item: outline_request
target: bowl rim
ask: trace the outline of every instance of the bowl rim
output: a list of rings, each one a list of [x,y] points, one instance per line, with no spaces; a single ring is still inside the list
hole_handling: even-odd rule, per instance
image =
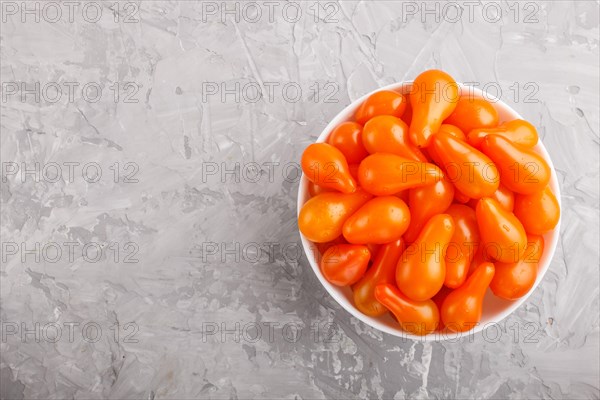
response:
[[[299,230],[303,250],[315,274],[325,289],[336,301],[340,306],[360,321],[380,331],[399,337],[420,341],[449,341],[458,339],[481,332],[492,324],[498,324],[526,302],[545,276],[555,252],[560,234],[560,228],[562,217],[562,212],[556,227],[551,231],[543,235],[544,239],[544,250],[538,264],[538,273],[534,284],[527,294],[516,300],[512,301],[505,300],[509,305],[496,314],[485,324],[480,323],[470,330],[463,332],[435,332],[422,336],[413,335],[404,331],[399,327],[393,328],[379,320],[383,317],[371,317],[364,314],[355,307],[353,303],[342,294],[341,289],[328,282],[321,273],[318,263],[311,248],[315,250],[315,244],[308,240]],[[401,81],[378,88],[364,95],[353,101],[341,110],[325,127],[319,135],[315,143],[324,142],[334,128],[341,123],[350,120],[358,106],[374,93],[381,91],[388,90],[406,94],[414,81]],[[476,87],[470,86],[457,82],[462,93],[466,90],[471,91],[471,95],[478,96],[483,96],[495,106],[498,110],[510,115],[514,119],[524,119],[519,113],[509,106],[499,98]],[[550,166],[551,175],[549,184],[562,210],[560,189],[556,172],[550,156],[540,138],[534,149],[541,155]],[[308,192],[308,180],[302,172],[299,184],[297,202],[297,217],[303,205],[309,199]],[[489,287],[485,297],[492,295]]]

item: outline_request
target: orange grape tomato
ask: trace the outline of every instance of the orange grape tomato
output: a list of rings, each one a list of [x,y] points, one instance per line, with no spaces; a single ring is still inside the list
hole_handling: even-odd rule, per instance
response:
[[[454,233],[454,223],[451,216],[447,214],[439,214],[430,218],[415,241],[403,253],[398,263],[396,274],[396,282],[399,289],[410,299],[422,301],[429,299],[435,295],[443,285],[445,277],[446,268],[444,259],[447,246]]]
[[[355,119],[359,124],[363,125],[370,119],[379,115],[389,115],[398,117],[398,118],[402,116],[406,107],[406,100],[402,94],[392,91],[386,90],[382,90],[371,95],[360,105],[355,114]]]
[[[497,168],[490,158],[466,143],[445,132],[441,132],[433,136],[432,147],[440,158],[447,177],[462,193],[470,198],[476,199],[492,195],[498,189],[499,183],[499,176]]]
[[[527,233],[540,235],[550,231],[557,225],[560,218],[560,209],[558,201],[548,186],[543,190],[529,195],[517,194],[515,200],[514,213],[522,223]]]
[[[368,192],[378,196],[391,195],[395,194],[403,190],[432,184],[443,178],[443,173],[437,166],[433,164],[414,161],[392,154],[382,153],[376,153],[365,158],[361,163],[359,167],[359,184]]]
[[[429,70],[420,74],[413,83],[409,96],[413,112],[411,123],[409,130],[409,136],[413,144],[418,147],[427,147],[433,135],[437,133],[444,120],[453,112],[457,104],[459,97],[459,89],[457,84],[451,76],[444,72],[439,70]]]
[[[507,263],[495,262],[496,272],[490,284],[490,288],[496,296],[509,300],[514,300],[522,297],[528,293],[536,281],[539,261],[543,253],[544,247],[544,240],[542,236],[528,235],[528,246],[521,260],[514,263]]]
[[[361,160],[369,154],[364,147],[362,137],[363,128],[359,123],[348,121],[340,124],[331,132],[326,142],[335,147],[342,152],[349,164],[358,164]]]
[[[301,208],[298,218],[298,225],[301,232],[308,240],[319,243],[323,243],[331,241],[342,235],[342,230],[344,222],[357,210],[373,196],[368,193],[360,189],[354,193],[348,194],[333,192],[324,193],[316,196],[308,200]]]
[[[412,334],[421,336],[426,335],[436,330],[439,322],[439,312],[437,307],[432,300],[419,301],[411,300],[390,283],[376,285],[375,292],[375,296],[378,301],[391,311],[404,331]]]
[[[483,128],[495,128],[499,122],[499,115],[492,103],[481,97],[477,97],[471,94],[465,94],[460,96],[455,109],[443,123],[454,125],[461,129],[462,131],[467,133],[474,129]]]
[[[401,238],[397,240],[380,246],[376,253],[371,266],[367,271],[361,280],[352,287],[353,293],[354,304],[360,311],[369,316],[379,316],[385,314],[387,310],[375,297],[374,292],[377,285],[383,283],[394,283],[395,277],[396,266],[401,255],[405,248],[404,242]]]
[[[494,275],[495,271],[494,264],[488,262],[484,262],[477,267],[473,273],[469,276],[464,284],[450,293],[444,300],[440,311],[442,321],[448,330],[456,332],[462,332],[467,331],[475,327],[481,319],[482,313],[483,300],[487,289]]]
[[[310,181],[320,186],[333,189],[345,193],[351,193],[355,191],[357,187],[356,181],[352,177],[349,171],[348,163],[341,151],[327,143],[315,143],[308,146],[302,154],[301,165],[303,172]]]
[[[448,134],[452,136],[461,141],[465,141],[465,136],[463,132],[457,127],[452,125],[446,124],[442,124],[438,132],[443,132]],[[427,149],[422,149],[428,152],[429,157],[439,166],[442,166],[443,164],[441,159],[433,146],[430,145]]]
[[[518,145],[531,148],[537,144],[538,140],[538,134],[536,129],[530,122],[520,119],[508,121],[495,128],[489,128],[475,129],[469,132],[467,138],[468,142],[474,147],[479,148],[484,138],[490,134],[494,134],[505,137],[505,138]]]
[[[481,149],[486,155],[492,159],[499,169],[501,182],[509,189],[516,193],[531,194],[543,190],[550,180],[550,168],[545,160],[532,149],[519,145],[513,143],[504,137],[493,134],[485,136],[481,144]]]
[[[370,154],[381,152],[395,154],[411,160],[424,162],[427,161],[425,157],[417,147],[413,146],[408,137],[408,126],[400,119],[396,117],[388,115],[380,115],[372,118],[365,124],[362,137],[364,147]]]
[[[408,207],[405,202],[395,196],[383,196],[376,197],[366,203],[347,219],[343,226],[343,234],[347,241],[355,244],[364,244],[368,243],[383,244],[400,239],[409,225],[411,216]]]
[[[428,220],[435,215],[445,212],[452,202],[454,195],[454,186],[445,178],[433,184],[409,190],[409,207],[411,216],[410,220],[410,224],[403,237],[410,243],[415,240]]]
[[[505,262],[515,262],[522,257],[527,245],[527,239],[525,230],[522,224],[516,216],[511,212],[506,210],[495,200],[491,198],[481,198],[477,204],[476,211],[477,220],[481,239],[481,243],[487,255],[498,261]]]
[[[474,210],[466,205],[452,204],[445,212],[453,218],[455,230],[451,240],[448,245],[445,258],[446,270],[444,285],[450,288],[456,288],[462,285],[467,277],[471,264],[480,241],[478,225],[476,215]]]
[[[340,244],[331,247],[325,252],[321,260],[321,270],[325,278],[334,285],[339,286],[344,286],[351,285],[359,281],[366,271],[370,257],[370,253],[367,247],[362,245]]]

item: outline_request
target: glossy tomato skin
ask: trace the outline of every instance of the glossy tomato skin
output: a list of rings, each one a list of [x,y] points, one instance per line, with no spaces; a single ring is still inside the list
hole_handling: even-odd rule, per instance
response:
[[[402,119],[389,115],[381,115],[372,118],[365,124],[362,137],[364,147],[370,154],[379,153],[389,153],[398,155],[402,157],[416,161],[426,162],[427,160],[420,150],[411,143],[408,137],[408,127]]]
[[[303,235],[309,240],[316,243],[324,243],[332,241],[342,235],[342,230],[344,222],[357,210],[373,196],[360,189],[354,193],[348,194],[333,192],[324,193],[316,196],[308,200],[301,208],[298,218],[298,226]]]
[[[376,153],[365,158],[361,163],[359,167],[358,176],[361,187],[368,192],[378,196],[392,195],[411,188],[432,184],[443,178],[444,174],[437,166],[433,164],[414,161],[392,154],[384,153]]]
[[[536,128],[530,123],[521,119],[508,121],[495,128],[487,128],[475,129],[469,132],[468,131],[467,140],[474,148],[480,148],[482,142],[485,137],[490,134],[495,134],[504,137],[515,144],[530,148],[534,147],[538,141],[538,134]]]
[[[390,283],[376,285],[375,292],[376,299],[393,313],[403,330],[409,333],[420,336],[428,334],[436,330],[439,322],[439,311],[436,305],[432,300],[418,301],[411,300]]]
[[[343,235],[349,243],[362,244],[385,244],[400,239],[408,227],[410,222],[411,215],[406,203],[396,196],[380,196],[372,199],[366,203],[346,220],[343,226]]]
[[[522,297],[528,293],[535,283],[537,276],[538,265],[544,249],[544,240],[542,236],[532,235],[528,235],[528,246],[522,258],[518,261],[514,263],[507,263],[495,262],[496,273],[490,284],[490,288],[496,296],[509,300],[515,300]]]
[[[466,143],[445,132],[441,132],[433,136],[432,147],[440,158],[446,174],[448,178],[456,187],[462,193],[470,198],[475,199],[492,195],[498,189],[500,182],[498,170],[490,158]]]
[[[443,123],[454,125],[461,129],[462,131],[467,133],[474,129],[483,128],[493,128],[497,126],[499,121],[498,113],[492,103],[481,97],[476,97],[470,94],[460,96],[455,109]]]
[[[356,181],[352,177],[349,171],[348,163],[341,151],[327,143],[313,143],[307,147],[303,153],[301,160],[302,171],[310,181],[324,188],[330,188],[345,193],[353,193],[357,187]]]
[[[368,154],[363,144],[363,128],[359,123],[348,121],[340,124],[331,132],[327,140],[328,143],[340,150],[345,157],[348,164],[359,164]]]
[[[409,205],[411,216],[410,224],[407,231],[403,234],[407,242],[412,243],[418,236],[426,222],[434,215],[444,213],[451,203],[454,197],[454,186],[445,178],[433,184],[409,190]]]
[[[516,262],[522,257],[527,245],[527,239],[525,230],[522,224],[519,220],[513,213],[506,210],[495,200],[490,198],[481,198],[477,204],[476,213],[481,242],[488,256],[502,262]]]
[[[514,213],[522,223],[527,233],[532,234],[540,235],[550,231],[555,228],[560,218],[560,207],[558,201],[548,186],[544,190],[528,195],[518,194],[515,199]]]
[[[452,204],[445,212],[453,218],[455,229],[452,238],[447,248],[445,259],[446,265],[446,272],[444,285],[449,288],[456,288],[462,285],[467,278],[470,266],[479,245],[479,230],[476,215],[474,210],[466,205]]]
[[[324,277],[332,284],[338,286],[344,286],[351,285],[359,281],[367,270],[368,264],[370,257],[370,253],[367,247],[362,245],[342,244],[331,246],[325,253],[321,260],[320,266]]]
[[[420,74],[413,83],[409,96],[413,112],[412,118],[409,130],[409,136],[413,144],[418,147],[426,147],[429,145],[432,135],[436,134],[443,122],[455,110],[459,96],[459,89],[457,84],[451,76],[444,72],[439,70],[429,70]]]
[[[457,127],[452,125],[446,124],[442,124],[439,129],[438,133],[445,133],[450,135],[461,141],[466,141],[465,136],[463,132]],[[439,166],[443,167],[443,162],[439,155],[434,147],[430,144],[425,150],[428,154],[430,158],[433,162]]]
[[[448,330],[456,332],[462,332],[467,331],[475,327],[477,323],[481,320],[483,301],[486,291],[493,278],[495,271],[494,264],[485,262],[479,265],[463,285],[453,291],[447,296],[443,302],[441,310],[441,317],[444,324]]]
[[[398,261],[405,248],[404,242],[401,238],[397,240],[380,246],[374,257],[372,265],[365,274],[361,280],[352,287],[354,303],[359,310],[366,315],[371,316],[379,316],[385,314],[388,310],[375,297],[375,287],[380,284],[385,283],[394,283],[396,267]]]
[[[549,166],[545,160],[532,149],[512,143],[504,137],[493,134],[485,136],[481,144],[481,149],[488,157],[492,159],[497,166],[500,173],[500,177],[502,184],[515,193],[530,194],[543,190],[550,180],[551,171]]]
[[[386,90],[382,90],[371,95],[360,105],[355,114],[355,121],[362,125],[372,118],[379,115],[390,115],[400,118],[405,111],[407,99],[402,94],[392,91]]]
[[[445,254],[448,244],[454,233],[454,222],[448,214],[439,214],[429,219],[425,225],[416,240],[405,250],[398,263],[396,274],[396,282],[399,289],[409,298],[413,300],[422,301],[432,298],[440,289],[443,285],[446,271],[445,260]]]

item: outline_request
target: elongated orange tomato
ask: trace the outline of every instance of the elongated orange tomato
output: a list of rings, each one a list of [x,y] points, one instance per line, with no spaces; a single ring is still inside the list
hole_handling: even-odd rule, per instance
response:
[[[454,186],[445,178],[433,184],[409,190],[409,206],[411,215],[410,224],[404,235],[407,242],[411,243],[416,239],[426,222],[434,215],[444,213],[451,203],[454,197]]]
[[[303,172],[310,181],[320,186],[337,190],[343,193],[351,193],[355,191],[357,187],[356,182],[350,173],[347,161],[341,151],[327,143],[315,143],[308,146],[302,154],[301,165]]]
[[[298,218],[299,229],[308,240],[318,243],[324,243],[332,241],[342,235],[343,224],[350,216],[373,196],[368,193],[360,189],[354,193],[348,194],[333,192],[324,193],[316,196],[308,200],[301,208]]]
[[[560,218],[560,208],[557,200],[548,185],[544,190],[528,195],[516,195],[515,202],[514,213],[522,223],[527,233],[540,235],[550,231],[555,228]]]
[[[469,132],[474,129],[483,128],[494,128],[498,125],[499,119],[498,113],[492,103],[481,97],[476,97],[471,94],[465,94],[460,96],[455,109],[443,123],[454,125],[461,129],[464,132]]]
[[[533,286],[537,277],[538,264],[544,249],[544,240],[542,236],[528,235],[528,243],[527,248],[522,258],[518,261],[514,263],[507,263],[495,262],[496,271],[494,276],[489,287],[496,296],[509,300],[514,300],[526,295]]]
[[[378,152],[395,154],[411,160],[426,162],[427,160],[420,150],[411,143],[408,137],[408,126],[399,118],[388,115],[375,116],[367,122],[364,127],[362,137],[364,147],[371,155]]]
[[[363,125],[370,119],[379,115],[390,115],[400,118],[405,111],[407,100],[402,94],[393,91],[383,90],[375,93],[370,96],[360,105],[355,114],[355,119],[359,124]]]
[[[454,137],[459,140],[464,141],[466,140],[464,133],[457,127],[453,125],[447,124],[442,124],[439,129],[438,133],[444,132]],[[430,158],[439,166],[443,167],[443,163],[434,146],[430,145],[425,151],[429,154]]]
[[[506,210],[495,200],[490,198],[481,198],[477,204],[476,211],[477,220],[482,244],[488,256],[502,262],[515,262],[519,260],[525,251],[527,244],[527,239],[525,230],[522,224],[519,220],[513,213]]]
[[[446,267],[446,272],[444,285],[450,288],[457,288],[463,284],[468,275],[469,269],[480,241],[476,215],[474,210],[466,205],[452,204],[445,212],[453,218],[455,229],[452,238],[447,248],[445,259]]]
[[[378,196],[393,195],[403,190],[432,184],[443,178],[443,173],[437,166],[433,164],[414,161],[392,154],[382,153],[376,153],[365,158],[360,164],[358,175],[361,187],[368,192]]]
[[[535,146],[538,141],[538,134],[536,128],[530,123],[521,119],[518,119],[506,122],[495,128],[486,127],[486,128],[475,129],[469,132],[467,138],[468,142],[474,147],[479,148],[484,138],[490,134],[494,134],[505,137],[505,138],[518,145],[530,148]]]
[[[481,320],[483,301],[486,291],[493,278],[495,271],[494,264],[485,262],[477,267],[464,284],[450,293],[443,302],[441,310],[441,317],[443,322],[448,330],[456,332],[462,332],[467,331],[475,327],[477,323]]]
[[[375,296],[377,300],[393,313],[401,327],[405,331],[412,334],[421,336],[426,335],[436,330],[439,322],[439,311],[436,305],[432,300],[418,301],[412,300],[407,297],[391,284],[385,283],[376,286],[375,291]]]
[[[441,132],[433,136],[432,147],[440,158],[447,177],[456,187],[462,193],[470,198],[475,199],[492,195],[499,188],[499,175],[496,166],[489,157],[464,142],[445,132]]]
[[[509,189],[516,193],[531,194],[543,190],[550,180],[551,171],[549,166],[543,158],[532,149],[522,146],[513,143],[504,137],[494,134],[490,134],[484,138],[481,145],[481,149],[488,157],[492,159],[499,169],[501,182]]]
[[[418,147],[427,147],[433,135],[437,133],[444,120],[449,117],[456,107],[459,97],[459,89],[457,84],[451,76],[444,72],[439,70],[429,70],[420,74],[415,80],[412,86],[409,96],[413,112],[411,123],[409,130],[409,136],[413,144]]]
[[[327,139],[327,143],[328,143],[340,150],[345,157],[348,164],[358,164],[361,160],[369,154],[364,147],[362,138],[363,132],[363,128],[359,123],[348,121],[340,124],[332,131]]]
[[[346,220],[343,226],[343,235],[349,243],[362,244],[385,244],[400,239],[409,226],[411,216],[408,208],[405,202],[396,196],[383,196],[374,198],[366,203]]]
[[[361,279],[367,269],[370,258],[370,253],[366,246],[361,245],[343,244],[339,244],[331,247],[325,252],[321,260],[321,270],[325,278],[331,283],[337,286],[345,286],[354,284]]]
[[[445,260],[446,249],[454,233],[454,224],[452,218],[446,214],[438,214],[428,220],[415,242],[408,246],[399,261],[396,273],[396,282],[399,289],[410,299],[421,301],[429,299],[435,295],[443,285],[446,271]]]
[[[391,284],[395,282],[396,267],[399,259],[405,248],[403,239],[398,240],[382,245],[376,253],[372,265],[367,271],[361,280],[352,287],[354,303],[357,308],[366,315],[373,316],[379,316],[385,314],[387,310],[375,297],[375,288],[378,284],[387,283]]]

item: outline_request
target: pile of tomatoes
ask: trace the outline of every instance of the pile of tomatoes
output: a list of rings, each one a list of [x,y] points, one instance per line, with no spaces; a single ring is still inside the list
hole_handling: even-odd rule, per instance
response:
[[[560,217],[559,204],[549,186],[551,170],[547,162],[534,148],[539,139],[535,126],[524,120],[501,121],[494,105],[483,97],[463,91],[446,72],[429,69],[417,77],[407,94],[384,90],[374,93],[355,112],[353,121],[344,122],[333,129],[325,143],[314,143],[304,150],[301,162],[303,172],[308,179],[311,198],[300,209],[298,224],[303,235],[319,247],[321,273],[332,285],[352,287],[355,306],[366,315],[378,316],[391,312],[405,331],[419,336],[442,330],[461,332],[471,330],[481,320],[483,299],[488,287],[499,298],[514,300],[527,294],[536,281],[538,264],[544,248],[543,234],[554,229]]]

